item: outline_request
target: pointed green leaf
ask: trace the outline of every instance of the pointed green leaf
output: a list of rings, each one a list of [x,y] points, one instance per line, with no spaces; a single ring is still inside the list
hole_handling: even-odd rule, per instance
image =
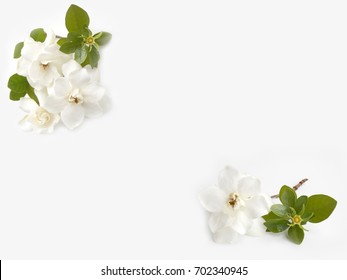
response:
[[[287,220],[283,219],[272,219],[267,221],[263,223],[269,231],[275,233],[283,232],[284,231],[289,227],[288,222]]]
[[[89,16],[88,16],[87,12],[78,6],[73,4],[69,8],[66,14],[65,20],[65,24],[68,31],[71,32],[75,32],[80,34],[84,34],[82,33],[85,32],[85,27],[88,27],[90,22]]]
[[[93,46],[89,54],[89,63],[92,67],[93,68],[98,66],[98,62],[100,58],[100,55],[98,50]]]
[[[15,59],[21,57],[21,51],[24,46],[24,42],[22,42],[18,43],[15,47],[14,53],[14,57]]]
[[[98,33],[93,36],[97,44],[101,46],[105,45],[110,41],[112,37],[111,33],[105,32],[100,32]]]
[[[33,88],[29,85],[27,89],[27,93],[29,97],[35,101],[38,105],[40,105],[37,95],[36,96],[35,92],[34,88]]]
[[[271,211],[269,213],[261,217],[266,221],[273,219],[280,219],[282,218],[276,215]]]
[[[34,39],[35,41],[40,42],[44,42],[47,36],[47,34],[44,30],[43,28],[39,28],[35,29],[31,32],[30,37]]]
[[[77,48],[81,47],[82,44],[78,42],[74,42],[68,41],[69,42],[65,42],[60,48],[60,51],[66,54],[70,54],[75,52]]]
[[[306,205],[308,198],[307,196],[303,195],[304,196],[300,196],[296,201],[294,207],[296,211],[297,212],[299,213],[302,209],[304,204],[305,205]]]
[[[75,52],[75,60],[80,64],[81,64],[86,60],[88,53],[88,48],[85,46],[80,46],[82,47],[78,47]]]
[[[323,221],[329,217],[332,213],[337,205],[337,201],[331,197],[326,195],[320,194],[317,195],[309,196],[306,207],[306,211],[314,213],[314,217],[310,219],[310,222],[314,223],[318,223]]]
[[[304,238],[304,230],[303,230],[298,226],[300,225],[296,225],[291,227],[290,227],[288,231],[288,238],[295,243],[299,245],[300,244],[301,244]]]
[[[290,207],[294,207],[297,197],[296,192],[291,188],[285,185],[281,188],[279,196],[280,200],[281,201],[283,205]]]
[[[289,207],[286,206],[281,204],[274,204],[276,205],[272,205],[270,209],[276,215],[282,218],[286,218],[291,216],[291,212],[289,208]]]

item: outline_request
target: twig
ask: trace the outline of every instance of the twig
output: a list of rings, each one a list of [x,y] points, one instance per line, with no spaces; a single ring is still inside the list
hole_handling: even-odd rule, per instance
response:
[[[291,188],[295,191],[296,191],[307,181],[309,180],[306,178],[304,179],[303,179],[298,183],[296,185]],[[277,195],[272,195],[271,198],[279,198],[279,194],[275,194]]]

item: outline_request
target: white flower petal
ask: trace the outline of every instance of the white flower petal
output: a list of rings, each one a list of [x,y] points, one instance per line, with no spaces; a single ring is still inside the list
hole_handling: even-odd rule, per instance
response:
[[[37,103],[32,99],[27,97],[24,97],[20,99],[20,101],[19,105],[22,110],[27,113],[29,113],[37,109],[38,107]]]
[[[109,94],[105,94],[99,102],[99,104],[101,107],[104,113],[105,112],[109,112],[111,110],[112,106],[111,98],[107,95]]]
[[[211,187],[202,191],[199,196],[200,201],[203,206],[207,211],[212,212],[221,212],[226,202],[225,192],[224,194],[219,188],[215,187]]]
[[[238,192],[242,199],[247,199],[255,195],[261,194],[260,193],[261,189],[260,186],[261,184],[259,179],[255,177],[251,176],[247,176],[240,179],[240,180],[238,184]]]
[[[240,234],[243,235],[248,231],[252,224],[252,222],[248,215],[241,210],[238,210],[237,215],[231,219],[230,218],[229,225],[230,227]]]
[[[81,92],[84,98],[87,102],[97,102],[100,100],[101,100],[105,93],[105,89],[96,83],[92,83],[82,88]]]
[[[70,84],[71,84],[73,88],[78,88],[80,89],[84,87],[88,84],[90,83],[90,77],[88,74],[87,70],[83,69],[81,69],[81,70],[70,73],[69,78]]]
[[[228,193],[231,193],[236,191],[238,180],[240,179],[240,175],[239,171],[229,166],[227,166],[220,172],[218,180],[219,182],[219,187]]]
[[[246,235],[251,236],[258,237],[264,235],[266,232],[266,228],[264,225],[264,220],[261,218],[257,218],[252,221],[252,225],[251,226],[247,232]]]
[[[48,46],[52,44],[55,44],[56,40],[56,36],[52,29],[45,29],[45,31],[47,35],[45,40],[44,43],[45,46]]]
[[[226,214],[222,213],[212,213],[209,218],[208,224],[210,229],[213,233],[222,228],[225,227],[228,220],[228,216]]]
[[[49,68],[43,69],[43,68],[40,62],[36,61],[31,64],[31,65],[28,71],[28,80],[29,82],[34,88],[41,89],[44,87],[50,86],[56,78],[60,76],[55,66],[54,65],[50,65],[46,66]]]
[[[82,69],[81,65],[76,62],[77,61],[73,60],[74,59],[70,60],[64,64],[62,66],[62,72],[65,77],[68,77],[71,73]]]
[[[84,67],[87,71],[90,76],[91,80],[91,82],[98,82],[100,78],[100,76],[98,68],[94,67],[93,69],[90,65],[88,65]]]
[[[30,61],[34,61],[43,50],[44,49],[44,45],[40,42],[37,42],[32,39],[33,38],[28,38],[28,39],[24,41],[24,45],[21,51],[21,56],[25,59],[26,59]]]
[[[46,73],[43,69],[40,62],[38,61],[34,61],[30,66],[28,70],[28,74],[33,81],[34,82],[38,81],[39,80],[43,80]]]
[[[213,238],[216,243],[232,243],[236,241],[238,239],[239,235],[239,234],[229,227],[225,227],[217,231],[213,234]]]
[[[42,88],[44,89],[36,89],[34,90],[37,97],[41,105],[42,102],[43,104],[45,100],[48,96],[47,88]]]
[[[26,77],[28,74],[28,70],[32,62],[22,57],[21,56],[18,60],[17,68],[17,72],[18,74]]]
[[[63,97],[67,96],[71,90],[71,86],[67,78],[60,77],[56,79],[54,83],[54,93],[56,96]]]
[[[62,121],[65,125],[67,127],[70,129],[73,129],[80,125],[83,122],[84,118],[84,110],[82,106],[74,104],[68,104],[61,113],[61,117]]]
[[[260,217],[268,213],[269,211],[268,203],[267,202],[264,196],[258,195],[259,196],[255,196],[245,202],[245,206],[244,210],[247,214],[247,215],[253,219],[256,218]]]
[[[102,115],[102,111],[103,113],[101,106],[99,104],[95,103],[84,102],[82,106],[83,106],[85,113],[86,116],[90,118],[94,118],[99,116]]]
[[[64,108],[68,105],[67,99],[54,96],[48,96],[44,101],[42,104],[43,107],[47,109],[47,111],[51,112],[52,113],[58,113],[62,112]]]

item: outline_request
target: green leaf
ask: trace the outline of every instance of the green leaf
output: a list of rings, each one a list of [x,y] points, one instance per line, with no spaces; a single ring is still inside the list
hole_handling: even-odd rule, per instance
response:
[[[290,207],[291,216],[295,216],[297,214],[296,211],[293,207]]]
[[[289,207],[286,206],[281,204],[276,204],[271,206],[271,211],[276,215],[282,218],[286,218],[291,216],[291,212],[289,208]]]
[[[300,217],[301,216],[305,213],[305,204],[303,204],[301,209],[299,213]]]
[[[29,85],[27,89],[27,93],[29,97],[35,101],[38,105],[40,105],[37,95],[35,93],[34,88],[33,88]]]
[[[285,185],[281,188],[279,196],[280,200],[281,201],[283,205],[290,207],[294,207],[297,197],[296,192],[291,188]]]
[[[309,196],[306,207],[306,211],[314,213],[314,217],[312,219],[308,220],[313,223],[318,223],[323,221],[329,217],[332,213],[337,205],[337,201],[331,197],[326,195],[320,194],[317,195]]]
[[[288,222],[287,220],[283,219],[272,219],[265,222],[264,223],[268,231],[275,233],[283,232],[284,231],[289,227]]]
[[[70,32],[67,37],[70,41],[75,42],[82,42],[83,40],[83,36],[81,34],[74,32]]]
[[[112,34],[107,32],[100,32],[98,33],[93,36],[97,44],[101,46],[105,45],[111,40],[112,36]]]
[[[10,100],[17,101],[18,101],[27,94],[25,92],[23,93],[19,93],[11,90],[10,95]]]
[[[81,47],[81,43],[77,42],[73,42],[69,41],[67,42],[66,42],[60,47],[60,51],[66,54],[70,54],[75,52],[77,49],[77,48]]]
[[[86,38],[90,36],[92,36],[92,31],[86,26],[82,32],[81,35],[82,35]]]
[[[58,45],[61,46],[65,43],[70,41],[66,38],[60,38],[57,42]]]
[[[82,64],[86,59],[88,55],[88,47],[84,46],[80,46],[82,47],[78,47],[75,52],[75,60],[80,64]]]
[[[30,85],[28,82],[26,77],[16,74],[15,74],[10,77],[8,82],[8,86],[11,90],[10,95],[10,99],[14,101],[18,101],[19,100],[27,94],[32,99],[39,105],[39,101],[36,95],[34,90]]]
[[[266,221],[268,221],[272,219],[280,219],[280,217],[276,215],[272,212],[270,211],[269,213],[261,217]]]
[[[89,63],[93,68],[98,66],[98,62],[100,58],[100,55],[98,50],[93,46],[89,54]]]
[[[300,244],[301,244],[304,238],[304,230],[303,230],[298,226],[300,225],[296,225],[294,226],[289,228],[288,233],[288,238],[295,243],[299,245]]]
[[[305,222],[305,223],[314,217],[314,213],[310,212],[308,212],[304,213],[301,217],[303,222]]]
[[[86,11],[79,7],[79,6],[72,4],[69,8],[66,14],[65,20],[65,24],[68,31],[71,32],[75,32],[81,34],[85,33],[85,28],[89,26],[90,20],[88,15]]]
[[[47,36],[47,34],[44,30],[43,28],[39,28],[35,29],[31,32],[30,37],[34,39],[35,41],[40,42],[44,42]]]
[[[302,196],[301,196],[297,199],[295,203],[294,208],[298,213],[302,210],[303,206],[305,206],[307,202],[308,198],[308,197],[304,195]]]
[[[16,59],[20,57],[21,57],[21,51],[24,46],[24,42],[22,42],[18,43],[15,47],[14,54],[14,58]]]
[[[8,88],[15,92],[19,94],[25,94],[29,85],[29,84],[26,77],[17,74],[13,74],[9,79],[8,84]]]

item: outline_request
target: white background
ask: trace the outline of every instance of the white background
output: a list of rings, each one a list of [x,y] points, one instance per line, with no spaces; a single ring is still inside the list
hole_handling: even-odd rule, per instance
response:
[[[345,218],[347,197],[346,173],[347,163],[346,103],[347,49],[347,2],[341,1],[74,1],[89,13],[93,31],[105,30],[113,33],[113,40],[102,52],[100,67],[103,85],[107,88],[113,103],[112,109],[100,119],[86,121],[81,128],[71,132],[61,127],[51,135],[38,135],[22,132],[17,124],[22,116],[17,104],[8,100],[7,78],[15,72],[16,62],[11,58],[15,44],[27,37],[33,28],[51,26],[56,33],[64,35],[64,15],[71,1],[8,1],[0,10],[1,37],[0,118],[0,258],[15,259],[111,259],[323,259],[346,258],[347,251]],[[206,214],[196,198],[200,190],[216,183],[218,172],[227,164],[261,178],[264,191],[273,194],[284,184],[293,185],[306,176],[310,179],[300,190],[299,194],[327,193],[338,200],[338,206],[330,219],[320,224],[311,224],[303,244],[297,247],[282,236],[267,235],[261,239],[246,237],[235,245],[218,245],[212,242],[207,226]]]

